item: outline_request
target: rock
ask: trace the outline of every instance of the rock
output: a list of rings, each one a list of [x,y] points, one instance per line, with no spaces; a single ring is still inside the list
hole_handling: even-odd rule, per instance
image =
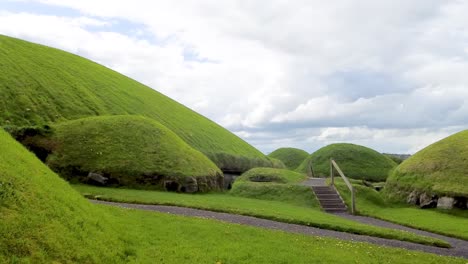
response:
[[[411,192],[407,198],[407,203],[415,205],[419,205],[419,195],[417,191],[415,190]]]
[[[193,177],[187,177],[185,180],[185,181],[180,190],[182,192],[189,193],[193,193],[198,191],[198,186],[197,179]]]
[[[87,177],[87,182],[91,184],[104,186],[105,185],[108,183],[108,178],[105,177],[98,173],[96,173],[90,172]]]
[[[444,209],[452,209],[454,204],[454,198],[450,197],[442,197],[438,199],[437,204],[437,208]]]
[[[430,195],[426,193],[422,193],[419,197],[419,204],[420,208],[435,208],[437,205],[437,200],[438,200],[436,195]]]

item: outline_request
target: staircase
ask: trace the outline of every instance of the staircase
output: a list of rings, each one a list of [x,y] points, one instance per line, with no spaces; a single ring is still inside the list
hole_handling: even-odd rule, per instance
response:
[[[325,212],[334,213],[345,213],[347,212],[347,208],[340,196],[336,190],[333,186],[311,186],[322,208]]]

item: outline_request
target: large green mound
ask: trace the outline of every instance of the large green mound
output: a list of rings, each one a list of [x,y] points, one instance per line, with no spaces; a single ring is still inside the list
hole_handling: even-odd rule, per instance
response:
[[[300,149],[294,148],[279,148],[268,155],[269,157],[277,159],[282,161],[288,169],[292,169],[293,170],[297,168],[309,155],[306,151]]]
[[[315,177],[325,177],[329,176],[330,170],[330,159],[334,159],[347,177],[372,181],[385,181],[389,173],[397,164],[389,158],[376,151],[366,147],[358,145],[345,143],[338,143],[326,146],[318,150],[308,157],[297,169],[298,172],[307,173],[310,164],[312,167],[313,173]]]
[[[110,69],[81,57],[56,49],[0,35],[0,126],[40,126],[58,121],[69,120],[90,116],[103,115],[142,115],[156,120],[174,132],[191,146],[207,155],[223,170],[245,171],[252,167],[261,166],[271,166],[271,162],[259,151],[241,139],[215,123],[156,91]]]
[[[55,175],[52,171],[6,133],[0,129],[0,259],[0,263],[50,263],[55,260],[59,263],[64,263],[71,260],[76,263],[113,263],[117,256],[121,256],[122,263],[125,258],[123,242],[117,237],[117,230],[113,230],[112,222],[109,215],[85,200],[64,181]],[[25,262],[21,260],[30,260]]]
[[[441,196],[445,195],[452,196],[468,196],[468,130],[464,130],[439,141],[421,150],[398,166],[388,179],[386,189],[396,191],[400,190],[407,191],[412,191],[414,190],[424,192],[435,193]]]
[[[223,181],[222,174],[215,164],[200,152],[192,148],[171,131],[159,123],[151,119],[137,116],[102,116],[79,119],[60,123],[53,127],[54,131],[50,145],[55,146],[51,154],[47,159],[47,163],[53,170],[70,180],[88,181],[88,173],[97,173],[107,178],[108,183],[127,186],[139,186],[187,192],[206,191],[222,188]]]

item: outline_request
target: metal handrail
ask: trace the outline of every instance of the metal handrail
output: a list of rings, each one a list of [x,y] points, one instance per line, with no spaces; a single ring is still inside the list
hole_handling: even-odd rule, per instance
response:
[[[355,193],[354,189],[352,185],[349,181],[348,179],[341,170],[336,162],[332,159],[330,161],[330,169],[331,183],[334,187],[335,186],[334,181],[334,175],[333,171],[335,167],[336,170],[343,179],[346,184],[351,192],[351,213],[354,214],[355,214]]]

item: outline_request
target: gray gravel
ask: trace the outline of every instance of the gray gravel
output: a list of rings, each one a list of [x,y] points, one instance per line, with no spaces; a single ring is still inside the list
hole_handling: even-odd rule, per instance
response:
[[[419,234],[438,238],[449,242],[453,248],[442,248],[401,241],[348,233],[322,229],[300,225],[280,222],[253,217],[195,209],[182,207],[154,205],[147,205],[111,202],[91,200],[94,203],[134,209],[163,212],[178,215],[220,220],[221,221],[252,226],[289,232],[315,236],[330,237],[351,241],[367,242],[378,245],[421,251],[441,255],[462,257],[468,259],[468,241],[461,240],[418,230],[371,218],[341,214],[339,216],[360,222],[380,226],[409,231]]]

